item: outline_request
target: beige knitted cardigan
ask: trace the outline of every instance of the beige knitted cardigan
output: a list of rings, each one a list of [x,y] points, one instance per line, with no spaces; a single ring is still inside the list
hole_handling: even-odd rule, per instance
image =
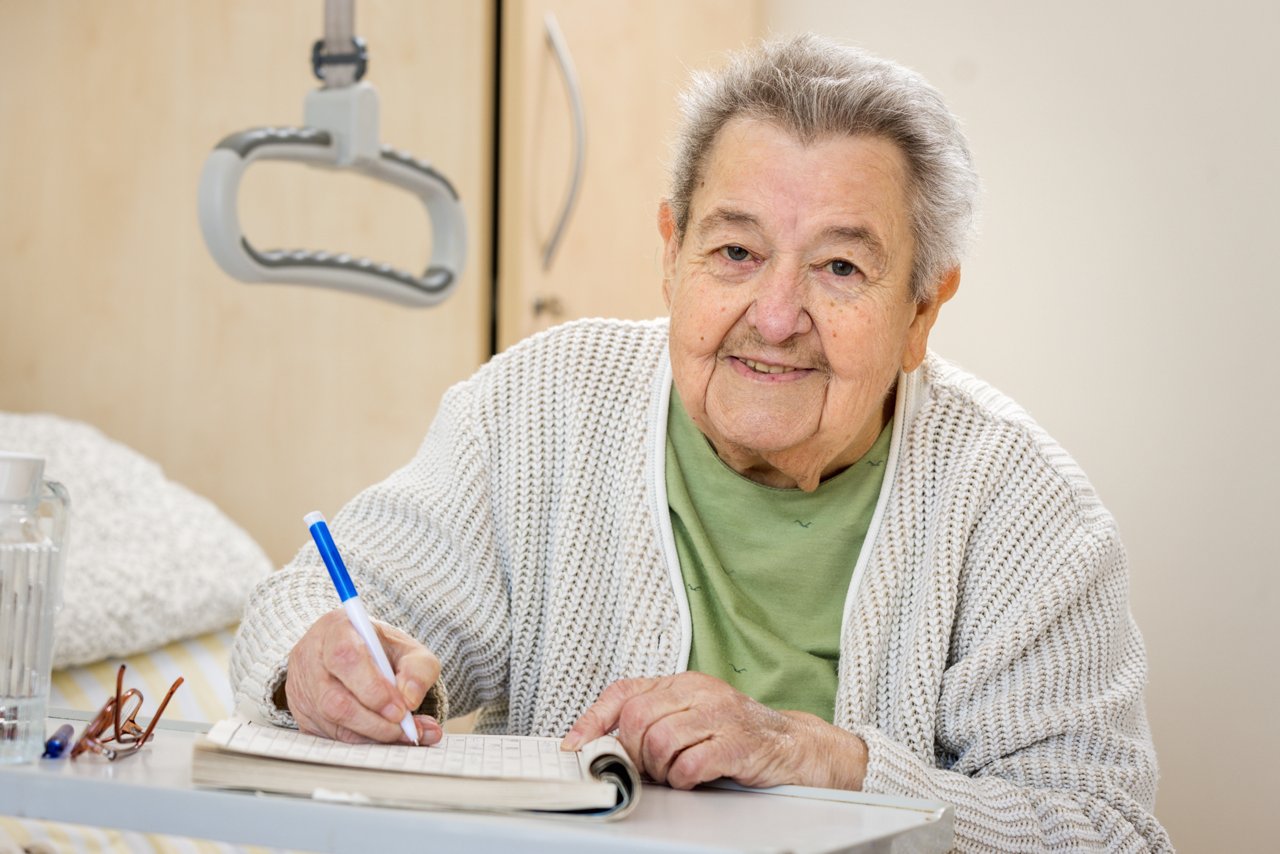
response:
[[[1128,611],[1126,562],[1115,525],[1078,467],[1019,407],[932,354],[921,368],[901,379],[885,486],[846,598],[834,723],[862,736],[869,748],[866,791],[938,799],[956,806],[956,846],[963,850],[1163,850],[1170,843],[1152,815],[1157,769],[1142,700],[1146,671],[1143,644]],[[519,344],[446,393],[427,439],[409,465],[355,497],[333,520],[333,532],[370,612],[422,639],[444,662],[437,711],[464,713],[482,705],[482,730],[560,736],[609,683],[619,678],[681,671],[686,665],[691,633],[664,490],[665,428],[671,382],[666,323],[590,320],[564,325]],[[258,586],[238,635],[230,668],[236,693],[282,723],[291,721],[271,703],[291,647],[315,619],[338,603],[314,548],[303,548],[293,563]],[[779,554],[779,572],[803,571],[803,555]]]

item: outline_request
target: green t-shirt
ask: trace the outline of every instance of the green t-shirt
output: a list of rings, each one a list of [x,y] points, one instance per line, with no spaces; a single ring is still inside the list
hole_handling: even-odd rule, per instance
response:
[[[814,492],[767,487],[741,476],[725,464],[689,417],[672,388],[666,451],[666,480],[674,537],[692,620],[692,644],[688,669],[716,676],[770,707],[806,711],[830,721],[833,717],[842,615],[850,580],[877,503],[890,442],[892,421],[884,428],[872,448],[853,466],[821,483]]]

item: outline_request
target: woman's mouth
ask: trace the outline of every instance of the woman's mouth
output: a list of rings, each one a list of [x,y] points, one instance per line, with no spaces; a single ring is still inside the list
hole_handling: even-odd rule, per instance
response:
[[[773,374],[789,373],[798,370],[797,368],[783,365],[771,364],[756,361],[748,358],[738,357],[740,361],[752,370],[758,373]]]

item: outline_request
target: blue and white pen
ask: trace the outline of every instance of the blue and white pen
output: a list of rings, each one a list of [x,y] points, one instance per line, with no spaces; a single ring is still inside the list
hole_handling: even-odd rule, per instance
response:
[[[43,758],[56,759],[61,757],[66,749],[71,743],[74,730],[71,724],[64,724],[58,728],[52,736],[46,741]]]
[[[379,668],[390,684],[395,688],[395,678],[392,668],[371,621],[361,601],[330,533],[323,515],[318,510],[305,515],[304,520],[327,568],[350,621],[365,643]],[[401,723],[404,733],[414,745],[418,745],[417,730],[410,712],[406,711]]]

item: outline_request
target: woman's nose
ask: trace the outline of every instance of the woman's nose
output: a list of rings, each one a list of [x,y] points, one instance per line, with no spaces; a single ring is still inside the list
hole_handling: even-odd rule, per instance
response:
[[[767,343],[780,344],[793,337],[805,334],[812,328],[813,322],[805,307],[805,287],[802,273],[795,269],[780,266],[776,269],[766,270],[759,280],[754,300],[747,314],[747,319]]]

